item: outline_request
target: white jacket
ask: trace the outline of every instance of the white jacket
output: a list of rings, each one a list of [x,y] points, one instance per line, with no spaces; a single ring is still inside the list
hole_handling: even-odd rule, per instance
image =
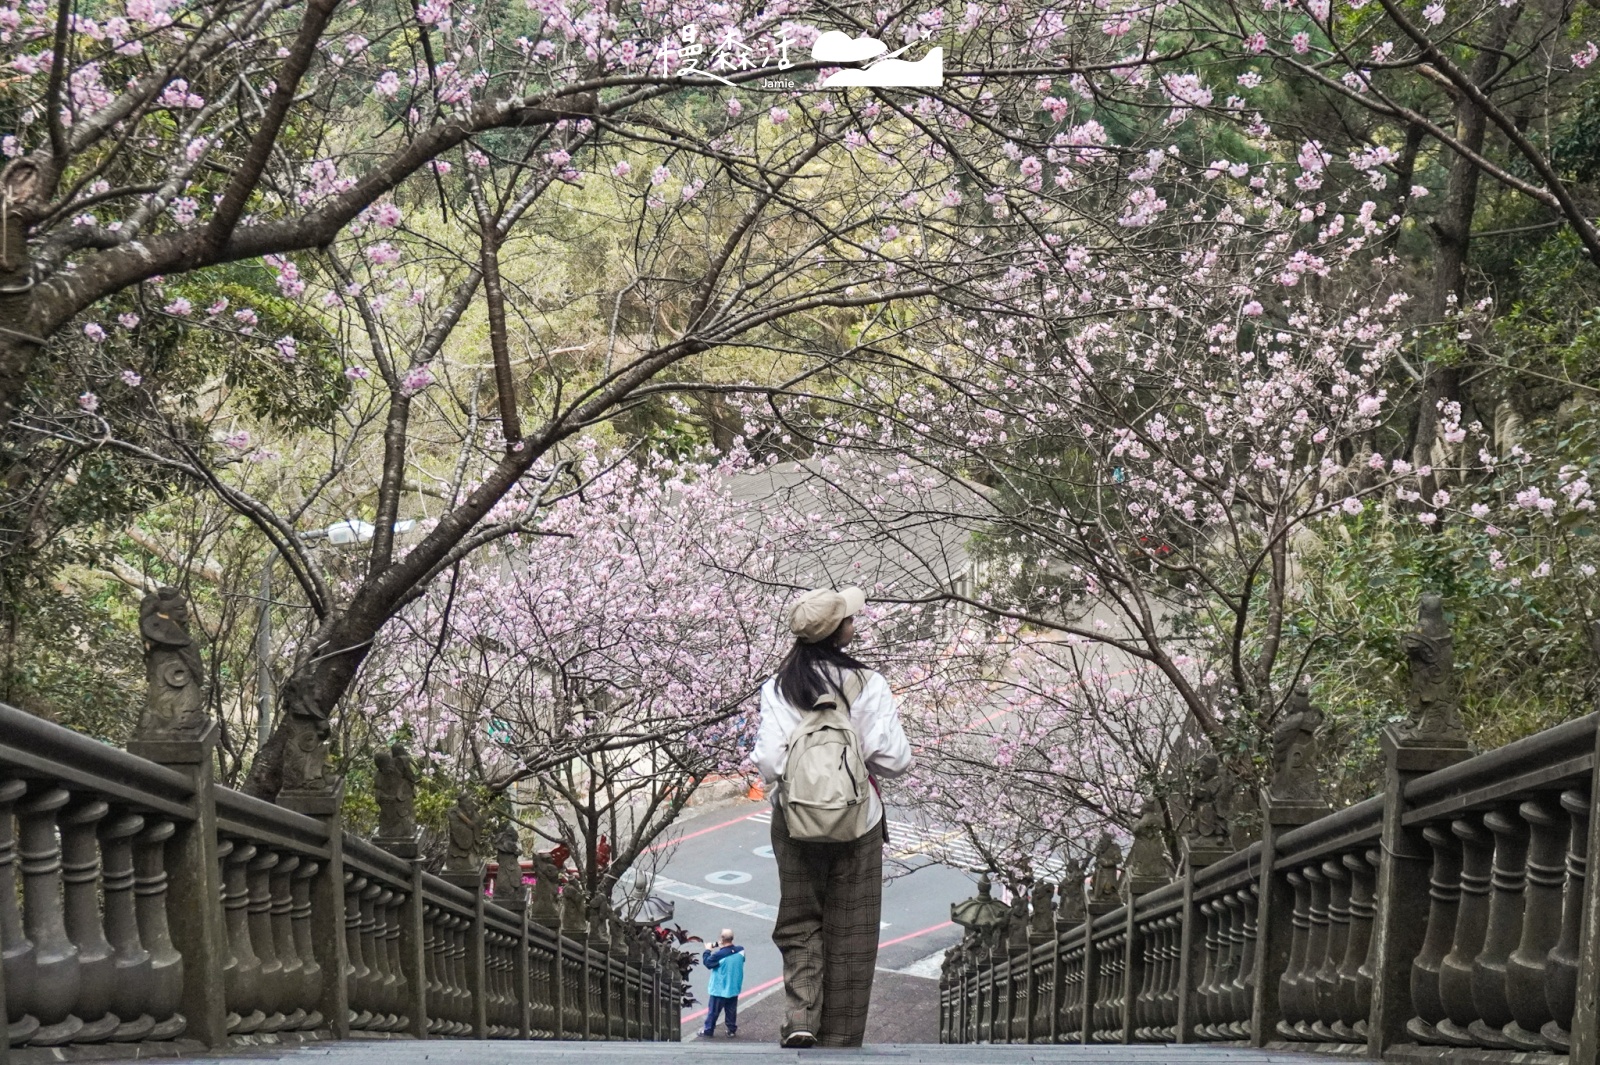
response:
[[[901,776],[912,766],[912,754],[901,725],[895,700],[884,678],[875,671],[867,671],[861,693],[851,707],[851,722],[860,740],[867,767],[875,778],[885,779]],[[775,678],[770,678],[761,689],[760,717],[753,759],[761,774],[769,800],[776,809],[780,800],[779,790],[787,761],[789,738],[801,721],[801,711],[792,706],[778,691]],[[884,814],[881,803],[874,788],[869,797],[869,825],[877,825]]]

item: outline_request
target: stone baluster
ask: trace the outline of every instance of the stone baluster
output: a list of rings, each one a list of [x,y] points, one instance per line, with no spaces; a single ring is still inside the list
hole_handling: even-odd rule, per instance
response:
[[[1338,999],[1338,969],[1344,958],[1348,942],[1350,919],[1350,872],[1339,856],[1323,862],[1320,869],[1328,885],[1327,934],[1323,960],[1312,976],[1316,1017],[1311,1026],[1315,1035],[1325,1042],[1342,1041],[1334,1029],[1342,1017]]]
[[[91,800],[77,804],[63,814],[60,826],[65,918],[68,935],[78,948],[80,986],[75,1013],[85,1023],[73,1039],[81,1044],[106,1040],[122,1023],[112,1009],[116,978],[114,950],[106,938],[99,905],[101,866],[96,827],[109,814],[109,807],[104,801]]]
[[[461,1035],[479,1036],[477,1021],[477,1003],[473,988],[479,985],[474,970],[475,952],[473,935],[475,922],[471,917],[459,916],[455,918],[454,957],[459,1002],[458,1015],[462,1026]],[[477,898],[482,899],[480,886]]]
[[[438,1034],[443,1021],[441,1012],[442,1004],[442,987],[438,965],[438,908],[425,902],[423,906],[423,964],[424,998],[427,1005],[426,1013],[428,1034]]]
[[[1240,1040],[1248,1040],[1251,1035],[1251,1012],[1255,994],[1258,905],[1259,885],[1253,882],[1234,893],[1242,912],[1239,974],[1236,994],[1232,997],[1230,1026],[1226,1034]]]
[[[230,1034],[250,1034],[256,1032],[267,1018],[258,1005],[260,990],[260,960],[254,950],[249,922],[249,892],[247,866],[257,853],[256,846],[244,840],[229,841],[231,848],[222,856],[223,875],[224,917],[232,964],[224,970],[225,995],[229,1012],[228,1027]]]
[[[1440,977],[1443,960],[1452,947],[1461,892],[1462,840],[1446,825],[1428,825],[1422,834],[1433,854],[1429,878],[1429,905],[1426,929],[1421,949],[1411,965],[1410,996],[1417,1015],[1408,1021],[1406,1028],[1411,1037],[1425,1044],[1447,1043],[1436,1027],[1448,1017],[1441,996]]]
[[[1170,1042],[1176,1038],[1176,1019],[1178,1003],[1178,969],[1180,950],[1179,944],[1181,917],[1174,913],[1163,919],[1159,926],[1160,944],[1159,960],[1160,977],[1155,1006],[1155,1041]]]
[[[287,997],[282,963],[277,954],[271,919],[272,901],[271,876],[281,857],[275,852],[262,847],[247,865],[248,893],[247,913],[252,943],[260,963],[260,972],[257,1004],[266,1018],[257,1030],[262,1033],[276,1033],[284,1028],[288,1019],[284,1011]]]
[[[1218,932],[1220,955],[1215,991],[1215,1020],[1211,1026],[1216,1039],[1229,1039],[1238,1037],[1234,1027],[1238,1019],[1241,999],[1245,992],[1242,983],[1246,942],[1244,924],[1247,916],[1240,892],[1228,892],[1218,899],[1220,923]]]
[[[428,1014],[430,1034],[444,1034],[449,1030],[454,1002],[449,981],[449,960],[447,917],[441,908],[430,906],[427,910],[427,944],[429,975]]]
[[[1349,873],[1348,923],[1344,955],[1336,971],[1336,1010],[1338,1018],[1332,1027],[1336,1037],[1340,1042],[1365,1044],[1367,1037],[1367,1018],[1371,1004],[1371,973],[1369,961],[1374,914],[1373,895],[1375,887],[1377,851],[1359,850],[1344,854],[1340,860]]]
[[[1165,1003],[1167,950],[1167,925],[1164,917],[1147,924],[1139,936],[1142,947],[1142,983],[1145,989],[1141,994],[1135,1042],[1160,1041],[1160,1033],[1164,1026],[1163,1012]]]
[[[1480,815],[1469,815],[1452,822],[1451,830],[1462,843],[1460,893],[1451,948],[1441,963],[1439,977],[1440,1000],[1446,1016],[1435,1027],[1445,1043],[1466,1047],[1475,1046],[1476,1040],[1467,1027],[1479,1017],[1472,996],[1472,966],[1483,945],[1488,926],[1490,901],[1490,871],[1493,858],[1493,843]]]
[[[34,1046],[56,1046],[72,1041],[84,1024],[73,1012],[81,982],[77,949],[66,934],[62,894],[62,867],[57,825],[58,813],[71,797],[65,789],[48,787],[30,794],[17,806],[20,866],[24,884],[22,894],[24,926],[33,946],[32,1003],[28,1011],[41,1023],[29,1040]]]
[[[372,1015],[364,1027],[377,1031],[387,1030],[389,1021],[389,1003],[386,994],[386,958],[379,950],[378,918],[385,890],[381,884],[368,880],[358,894],[359,938],[362,958],[366,968],[366,974],[362,981],[364,987],[363,998],[364,1008]]]
[[[1217,1012],[1219,999],[1218,984],[1221,949],[1219,934],[1221,926],[1217,899],[1200,902],[1198,909],[1203,929],[1203,965],[1194,993],[1195,1032],[1202,1039],[1212,1039],[1211,1027],[1221,1017]]]
[[[1311,1027],[1317,1011],[1315,977],[1325,958],[1329,931],[1328,907],[1329,883],[1318,863],[1302,867],[1301,872],[1309,884],[1308,920],[1309,924],[1306,952],[1302,967],[1296,979],[1296,1000],[1299,1010],[1293,1015],[1286,1014],[1298,1038],[1309,1041],[1317,1041],[1320,1037]]]
[[[152,820],[134,840],[135,888],[135,911],[141,942],[150,955],[150,1013],[157,1023],[147,1037],[153,1040],[175,1039],[186,1031],[189,1022],[178,1010],[183,999],[185,960],[173,944],[168,917],[168,877],[166,861],[167,844],[175,835],[176,827],[170,820]]]
[[[1293,1023],[1307,1013],[1301,997],[1301,980],[1307,964],[1311,926],[1311,881],[1298,869],[1291,869],[1285,874],[1293,894],[1293,907],[1291,917],[1292,931],[1287,965],[1279,980],[1278,1007],[1282,1017],[1277,1026],[1278,1033],[1287,1039],[1301,1038]]]
[[[461,1018],[463,1014],[464,995],[456,949],[459,921],[452,913],[441,912],[439,923],[439,958],[442,988],[443,1008],[447,1034],[458,1035],[463,1034]]]
[[[1548,955],[1545,992],[1552,1019],[1540,1032],[1551,1049],[1564,1054],[1571,1049],[1569,1033],[1577,1000],[1580,943],[1582,932],[1591,797],[1584,791],[1570,790],[1562,793],[1559,802],[1569,818],[1570,826],[1566,857],[1566,874],[1562,903],[1560,936]]]
[[[1472,966],[1472,998],[1478,1016],[1468,1029],[1480,1045],[1509,1049],[1515,1048],[1502,1029],[1514,1020],[1507,994],[1507,963],[1521,936],[1524,914],[1529,826],[1513,807],[1487,813],[1483,823],[1494,835],[1495,842],[1491,873],[1491,889],[1488,922],[1484,943]]]
[[[290,920],[296,953],[301,962],[300,985],[297,1000],[308,1005],[306,1015],[301,1024],[301,1030],[311,1031],[321,1027],[325,1019],[318,1005],[322,996],[323,970],[317,958],[313,940],[312,917],[312,882],[320,870],[320,862],[302,860],[291,878],[291,901]]]
[[[1169,943],[1168,947],[1169,965],[1164,1020],[1167,1042],[1176,1042],[1178,1038],[1179,1013],[1183,996],[1184,967],[1183,962],[1184,945],[1183,930],[1184,923],[1183,910],[1169,917]]]
[[[1554,1019],[1545,994],[1548,956],[1560,937],[1569,818],[1556,801],[1538,800],[1521,803],[1518,813],[1529,829],[1522,927],[1518,944],[1505,963],[1505,995],[1513,1019],[1501,1029],[1505,1037],[1519,1050],[1538,1051],[1548,1049],[1541,1030]]]
[[[132,839],[144,829],[143,817],[129,814],[111,818],[100,826],[103,867],[104,919],[107,938],[113,950],[114,992],[111,1010],[122,1021],[109,1038],[117,1042],[131,1042],[145,1039],[156,1025],[150,1013],[150,953],[144,948],[139,934],[134,897],[135,871],[133,861]],[[9,821],[0,813],[0,825]]]
[[[287,1017],[281,1030],[294,1031],[303,1028],[308,1012],[316,1007],[318,996],[304,997],[303,962],[294,936],[292,916],[293,906],[292,881],[301,863],[300,856],[285,853],[279,856],[279,862],[269,870],[270,906],[269,915],[275,953],[279,963],[282,992],[282,1011]]]
[[[1204,1006],[1202,1035],[1211,1040],[1226,1038],[1223,1026],[1228,1018],[1227,984],[1231,970],[1233,945],[1230,929],[1233,915],[1225,897],[1219,896],[1207,903],[1207,930],[1206,941],[1208,953],[1206,980],[1203,988]]]
[[[1135,927],[1134,949],[1135,957],[1134,987],[1130,1038],[1131,1042],[1143,1042],[1153,1039],[1153,1034],[1159,1022],[1157,1010],[1160,990],[1162,936],[1160,919]]]
[[[1081,948],[1074,948],[1066,953],[1064,968],[1063,1018],[1061,1024],[1064,1042],[1082,1042],[1083,976],[1083,956]],[[963,974],[969,970],[964,963]]]
[[[7,994],[9,1016],[17,1019],[9,1021],[7,1037],[10,1045],[25,1044],[39,1027],[37,998],[39,989],[34,977],[34,945],[27,935],[18,901],[17,862],[15,831],[15,806],[26,790],[26,784],[19,780],[0,781],[0,965]]]
[[[349,1024],[352,1029],[368,1029],[373,1019],[368,990],[369,973],[363,950],[361,896],[367,885],[367,879],[347,869],[344,876],[345,934],[347,946],[346,974],[349,1000]]]
[[[391,890],[384,908],[383,940],[379,947],[385,954],[387,961],[387,971],[392,981],[391,1004],[390,1008],[394,1018],[393,1031],[407,1030],[409,1022],[410,987],[402,960],[402,930],[404,911],[407,901],[407,892],[402,890]]]

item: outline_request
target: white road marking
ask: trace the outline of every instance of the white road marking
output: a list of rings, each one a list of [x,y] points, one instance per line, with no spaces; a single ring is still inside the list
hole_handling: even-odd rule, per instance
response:
[[[942,973],[942,965],[946,954],[946,950],[941,950],[898,970],[879,967],[881,971],[927,979],[938,980]]]
[[[668,896],[694,901],[717,908],[725,909],[761,919],[775,922],[778,910],[776,906],[724,892],[720,892],[658,876],[654,882],[655,890]]]
[[[752,879],[752,875],[746,872],[734,870],[724,870],[707,874],[704,878],[707,882],[721,886],[731,886],[746,883]]]

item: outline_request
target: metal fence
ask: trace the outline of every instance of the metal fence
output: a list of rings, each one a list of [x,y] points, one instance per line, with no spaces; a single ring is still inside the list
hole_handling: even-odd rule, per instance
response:
[[[418,860],[399,857],[342,830],[337,794],[274,805],[215,784],[209,740],[145,743],[138,754],[116,749],[0,703],[0,997],[10,1030],[0,1049],[21,1048],[25,1057],[106,1055],[118,1043],[127,1057],[250,1044],[350,1038],[430,1038],[678,1040],[681,982],[675,952],[646,931],[626,932],[607,920],[577,931],[425,872]]]

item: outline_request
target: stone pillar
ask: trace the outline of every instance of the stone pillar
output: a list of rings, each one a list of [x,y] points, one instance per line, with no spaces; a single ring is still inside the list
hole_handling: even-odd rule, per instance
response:
[[[1257,918],[1257,938],[1254,965],[1256,979],[1251,1015],[1251,1047],[1262,1047],[1275,1037],[1278,1022],[1282,1017],[1278,999],[1280,977],[1287,966],[1292,935],[1293,897],[1288,884],[1275,874],[1277,839],[1288,830],[1314,821],[1328,812],[1327,805],[1308,801],[1275,801],[1269,797],[1263,804],[1263,830]]]
[[[1391,728],[1381,738],[1386,760],[1383,818],[1370,957],[1372,984],[1367,1046],[1369,1056],[1380,1057],[1390,1044],[1406,1040],[1405,1025],[1416,1013],[1411,998],[1411,964],[1422,950],[1430,903],[1427,889],[1432,863],[1432,850],[1419,831],[1404,828],[1404,787],[1415,778],[1459,762],[1471,754],[1465,746],[1434,747],[1408,743]]]
[[[467,969],[468,992],[471,998],[474,1038],[482,1040],[488,1038],[485,906],[486,902],[480,880],[479,886],[474,896],[473,922],[468,940]]]
[[[128,752],[172,769],[186,776],[194,786],[194,821],[174,823],[176,832],[167,844],[168,902],[172,913],[185,915],[171,924],[174,946],[184,959],[181,1012],[188,1022],[186,1033],[214,1048],[228,1045],[223,969],[227,946],[222,910],[216,815],[214,754],[219,728],[209,721],[197,739],[151,739],[130,741]]]
[[[1196,903],[1194,879],[1197,872],[1230,854],[1225,848],[1204,846],[1191,839],[1186,841],[1184,858],[1182,920],[1180,932],[1177,1031],[1175,1041],[1179,1044],[1194,1043],[1197,983],[1204,966],[1204,938],[1199,929],[1204,919]]]
[[[285,790],[279,794],[278,806],[320,820],[327,827],[329,857],[313,877],[311,883],[311,927],[323,984],[319,1007],[335,1039],[348,1039],[350,1028],[349,990],[346,978],[349,956],[345,922],[346,912],[342,817],[341,810],[344,785],[342,779],[334,779],[332,786],[311,790]]]
[[[530,916],[527,908],[523,907],[521,913],[519,943],[516,966],[516,980],[520,1005],[519,1038],[526,1040],[532,1037],[532,1026],[530,988]]]
[[[1600,1060],[1600,873],[1591,872],[1585,879],[1578,954],[1577,994],[1570,1032],[1569,1065],[1596,1065]],[[1596,733],[1596,767],[1590,784],[1587,854],[1592,865],[1600,861],[1600,731]],[[1600,647],[1600,635],[1593,641]]]
[[[410,864],[410,886],[408,896],[400,911],[401,934],[400,938],[401,970],[407,982],[408,997],[407,1010],[410,1019],[409,1034],[416,1039],[425,1039],[428,1035],[428,985],[426,965],[426,939],[423,871],[421,861],[413,858]]]
[[[1368,1029],[1368,1055],[1380,1058],[1389,1045],[1404,1039],[1406,1022],[1416,1013],[1411,1000],[1411,963],[1421,950],[1430,902],[1428,892],[1418,887],[1428,883],[1433,853],[1419,832],[1403,827],[1405,786],[1413,779],[1470,758],[1453,672],[1453,643],[1440,596],[1426,593],[1420,601],[1418,628],[1401,639],[1409,660],[1408,718],[1403,726],[1386,728],[1382,740],[1386,761],[1383,820],[1371,948],[1372,990]]]
[[[1091,1045],[1094,1041],[1096,1002],[1101,990],[1099,986],[1100,969],[1098,952],[1094,939],[1094,924],[1097,918],[1115,911],[1119,904],[1113,901],[1095,900],[1088,903],[1084,931],[1084,951],[1083,958],[1084,974],[1080,1045]]]
[[[1137,1007],[1136,998],[1142,983],[1144,958],[1135,917],[1137,899],[1163,886],[1168,882],[1165,878],[1129,876],[1125,915],[1124,962],[1121,976],[1122,1024],[1121,1042],[1126,1045],[1135,1042],[1133,1037]]]

